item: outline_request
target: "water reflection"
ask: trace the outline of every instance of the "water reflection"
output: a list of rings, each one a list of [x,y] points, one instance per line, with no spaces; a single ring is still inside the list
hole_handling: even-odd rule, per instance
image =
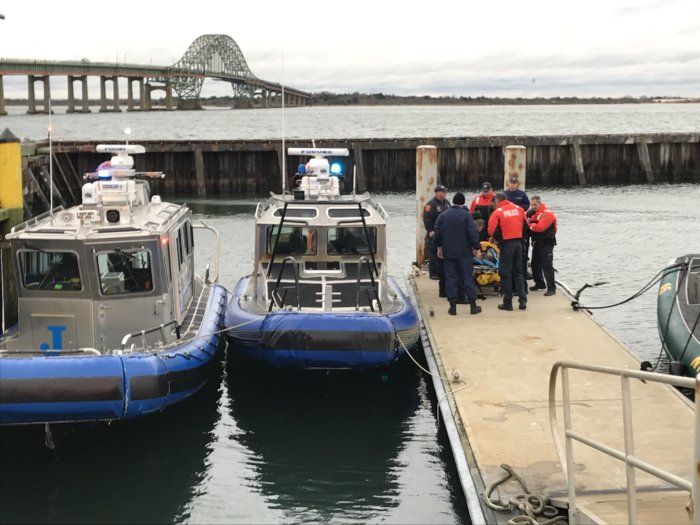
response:
[[[218,380],[213,379],[193,398],[171,407],[162,414],[112,425],[101,424],[74,426],[53,426],[56,448],[52,451],[44,446],[43,427],[3,427],[0,431],[0,521],[4,523],[170,523],[183,519],[184,505],[190,498],[192,489],[205,477],[205,463],[212,432],[217,419]]]
[[[323,372],[293,373],[230,363],[228,380],[232,416],[237,422],[239,431],[234,439],[250,451],[260,489],[270,507],[281,509],[295,521],[327,521],[336,519],[365,521],[376,520],[399,504],[400,454],[412,436],[409,419],[416,411],[419,403],[418,378],[414,368],[404,362],[386,374],[374,372],[327,374]]]

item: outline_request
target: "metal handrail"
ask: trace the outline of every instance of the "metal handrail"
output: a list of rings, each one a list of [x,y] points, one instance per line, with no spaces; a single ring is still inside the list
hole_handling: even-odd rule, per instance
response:
[[[192,224],[193,228],[201,229],[205,229],[209,230],[214,233],[215,237],[215,253],[214,257],[215,261],[215,269],[213,279],[207,280],[207,284],[214,283],[218,282],[219,270],[220,248],[220,235],[218,231],[203,221],[200,221],[201,224]]]
[[[700,473],[694,467],[695,477],[692,483],[687,480],[652,465],[634,456],[634,444],[632,424],[632,402],[630,388],[630,379],[635,379],[687,388],[696,389],[695,420],[695,442],[694,457],[696,466],[700,458],[700,388],[700,374],[696,379],[649,372],[583,364],[569,361],[559,361],[554,364],[550,373],[549,390],[549,404],[550,428],[556,452],[567,480],[567,489],[569,504],[569,523],[579,523],[576,503],[575,472],[573,454],[573,441],[577,441],[625,463],[626,467],[628,523],[637,523],[635,468],[641,470],[692,494],[695,509],[699,508],[700,502],[698,493]],[[623,409],[623,424],[625,451],[620,451],[583,435],[572,429],[568,369],[573,369],[621,377]],[[558,432],[559,427],[556,408],[556,389],[557,377],[560,370],[562,378],[562,397],[565,443],[563,447]],[[693,524],[700,525],[700,511],[693,513]]]
[[[356,297],[356,303],[355,310],[359,310],[360,294],[362,290],[369,291],[370,289],[374,292],[378,307],[378,309],[381,313],[382,309],[381,301],[379,295],[377,283],[375,282],[373,270],[369,260],[366,256],[362,256],[358,259],[357,266]],[[371,282],[370,286],[361,286],[362,268],[362,262],[366,265]],[[374,308],[372,302],[372,298],[369,297],[370,301],[369,302],[371,311],[374,312]]]
[[[128,334],[123,337],[120,344],[120,350],[124,351],[127,343],[132,337],[139,336],[141,337],[141,341],[143,345],[144,350],[148,348],[145,336],[158,331],[160,333],[163,344],[166,344],[166,339],[165,328],[171,325],[175,325],[176,331],[176,336],[178,340],[181,339],[179,327],[176,320],[172,320],[167,323],[164,323],[152,328]]]
[[[300,292],[298,271],[297,262],[295,258],[291,256],[287,256],[282,262],[275,286],[270,293],[270,303],[268,311],[271,312],[275,302],[276,294],[279,289],[284,289],[285,291],[284,296],[279,297],[278,304],[280,308],[284,306],[287,292],[291,287],[287,285],[281,287],[280,285],[284,272],[285,267],[288,262],[292,264],[294,279],[294,288],[296,292],[297,306],[297,310],[301,310],[300,297]]]

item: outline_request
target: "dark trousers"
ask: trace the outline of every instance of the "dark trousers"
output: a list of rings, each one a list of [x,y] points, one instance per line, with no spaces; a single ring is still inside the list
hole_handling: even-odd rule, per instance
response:
[[[425,245],[428,253],[428,267],[430,276],[434,276],[439,275],[439,260],[437,256],[437,245],[434,240],[434,236],[430,238],[429,233],[426,237],[426,241]]]
[[[499,264],[499,275],[501,279],[501,287],[503,295],[503,304],[508,305],[512,305],[514,292],[518,296],[520,304],[526,304],[527,298],[525,291],[525,283],[522,272],[522,239],[512,239],[501,242],[501,256]]]
[[[542,287],[546,286],[547,290],[552,291],[556,290],[553,262],[553,245],[548,243],[544,244],[541,242],[536,241],[533,246],[532,255],[532,267],[533,279],[536,286]]]
[[[468,301],[476,301],[476,287],[474,283],[473,270],[473,260],[470,256],[469,258],[451,259],[443,259],[445,276],[447,297],[450,302],[454,302],[462,298],[465,293]]]

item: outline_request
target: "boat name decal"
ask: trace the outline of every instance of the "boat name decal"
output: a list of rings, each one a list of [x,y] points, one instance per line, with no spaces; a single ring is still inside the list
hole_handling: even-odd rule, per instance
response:
[[[41,343],[39,346],[42,351],[57,350],[63,350],[62,341],[62,333],[68,328],[64,325],[47,325],[47,330],[51,331],[52,345],[51,347],[48,343]]]
[[[95,217],[95,213],[94,209],[89,211],[77,211],[76,215],[78,219],[92,219]]]

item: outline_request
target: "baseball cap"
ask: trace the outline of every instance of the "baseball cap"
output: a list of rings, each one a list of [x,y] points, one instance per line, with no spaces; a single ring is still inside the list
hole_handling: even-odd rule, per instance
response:
[[[446,192],[449,190],[443,185],[437,185],[434,191],[436,192],[443,191],[441,192]]]
[[[516,177],[510,177],[508,180],[509,182],[514,184],[518,183],[518,178]]]
[[[483,191],[490,191],[492,188],[492,186],[490,182],[484,182],[483,184],[482,182],[481,189]]]

